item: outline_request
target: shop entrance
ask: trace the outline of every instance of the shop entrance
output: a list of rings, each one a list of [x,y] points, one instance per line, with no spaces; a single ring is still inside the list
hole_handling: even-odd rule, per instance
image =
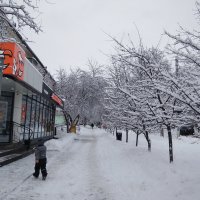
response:
[[[12,130],[12,125],[13,109],[13,105],[14,93],[12,92],[1,92],[0,101],[0,143],[6,143],[11,142]]]

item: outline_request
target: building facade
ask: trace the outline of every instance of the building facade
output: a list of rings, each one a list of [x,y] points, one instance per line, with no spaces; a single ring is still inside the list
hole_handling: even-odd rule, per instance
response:
[[[0,82],[0,143],[10,143],[23,142],[26,140],[34,140],[38,138],[50,138],[54,136],[55,114],[57,107],[63,108],[63,101],[55,93],[55,86],[56,82],[39,59],[11,24],[3,17],[4,23],[4,27],[6,23],[7,28],[6,39],[4,35],[0,42],[0,64],[2,71],[2,76]]]

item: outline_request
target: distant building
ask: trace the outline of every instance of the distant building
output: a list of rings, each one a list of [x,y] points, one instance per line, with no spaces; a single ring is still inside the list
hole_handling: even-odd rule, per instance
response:
[[[56,110],[55,119],[55,125],[58,126],[64,126],[62,125],[66,126],[66,119],[64,115],[63,110],[61,108],[57,108]]]
[[[10,23],[3,13],[0,13],[0,30],[2,31],[0,34],[0,65],[3,70],[2,80],[0,77],[0,88],[1,92],[0,99],[0,143],[13,143],[23,141],[28,139],[33,140],[41,137],[50,138],[54,136],[54,131],[56,107],[63,108],[63,101],[59,96],[55,94],[55,86],[56,82],[36,55],[24,40],[17,30]]]

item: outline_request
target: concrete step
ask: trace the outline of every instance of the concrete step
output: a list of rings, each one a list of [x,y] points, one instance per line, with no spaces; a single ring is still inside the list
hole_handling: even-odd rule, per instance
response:
[[[17,160],[25,157],[33,153],[34,151],[33,149],[36,144],[37,144],[37,140],[34,140],[33,142],[32,140],[30,146],[28,146],[23,143],[17,143],[4,145],[0,145],[0,167],[1,167]],[[46,140],[49,139],[51,138],[47,138]]]
[[[23,146],[24,144],[21,142],[17,142],[19,143],[8,143],[4,144],[0,143],[0,150],[4,150],[18,148],[19,146]]]
[[[14,154],[20,152],[25,151],[26,147],[24,144],[18,143],[19,144],[14,144],[8,145],[4,147],[0,147],[0,157],[6,156],[7,155]]]
[[[27,151],[17,152],[19,153],[14,153],[0,157],[0,167],[1,167],[8,164],[20,159],[25,157],[33,153],[34,151],[35,150],[31,149]]]
[[[0,150],[0,157],[2,157],[10,154],[14,151],[16,150],[14,149],[3,149],[5,150]]]

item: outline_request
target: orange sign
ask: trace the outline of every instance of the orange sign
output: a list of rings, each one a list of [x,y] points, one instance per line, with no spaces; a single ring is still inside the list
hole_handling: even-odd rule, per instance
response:
[[[3,74],[10,75],[15,77],[20,80],[23,80],[24,78],[24,65],[25,53],[23,49],[17,44],[12,42],[0,42],[0,61],[1,65],[3,68]]]
[[[52,94],[51,98],[57,103],[61,106],[63,106],[63,102],[62,101],[57,95],[53,94]]]

